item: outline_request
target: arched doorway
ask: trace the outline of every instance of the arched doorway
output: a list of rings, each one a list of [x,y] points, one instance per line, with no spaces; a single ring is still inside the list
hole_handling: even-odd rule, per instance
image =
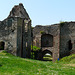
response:
[[[53,36],[49,34],[43,34],[41,37],[41,47],[52,47],[53,45]]]
[[[48,50],[44,50],[42,53],[42,60],[45,61],[52,61],[53,60],[52,53],[52,52]]]
[[[70,39],[68,42],[68,50],[70,51],[72,48],[72,44]]]
[[[2,40],[0,43],[0,50],[4,50],[4,46],[5,44]]]

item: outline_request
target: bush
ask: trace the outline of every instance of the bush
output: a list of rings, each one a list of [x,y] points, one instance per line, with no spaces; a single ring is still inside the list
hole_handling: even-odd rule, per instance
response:
[[[66,23],[64,21],[60,21],[60,25],[62,26]]]
[[[39,50],[40,50],[40,48],[36,46],[33,46],[33,48],[32,47],[31,45],[31,50],[33,49],[33,51],[31,51],[31,56],[31,58],[36,59],[37,59]]]
[[[40,50],[40,48],[36,46],[33,46],[33,51]],[[32,51],[32,47],[31,45],[31,49]]]
[[[41,34],[45,34],[45,32],[44,31],[40,31]]]

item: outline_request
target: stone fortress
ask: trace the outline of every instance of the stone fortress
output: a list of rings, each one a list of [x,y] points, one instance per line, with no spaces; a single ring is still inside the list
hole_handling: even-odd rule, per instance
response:
[[[32,34],[31,27],[31,18],[30,20],[29,16],[24,7],[23,4],[20,3],[20,4],[13,7],[9,15],[5,20],[1,21],[0,22],[0,49],[4,49],[13,54],[24,58],[30,58],[31,54],[31,44],[32,42],[34,46],[40,47],[39,48],[41,49],[41,53],[39,54],[38,55],[39,58],[37,59],[42,59],[43,57],[46,53],[50,53],[52,55],[53,59],[53,61],[58,60],[56,59],[61,58],[68,55],[75,53],[75,22],[65,22],[58,24],[51,25],[47,26],[38,25],[34,27],[33,32],[33,36],[32,38],[31,32]],[[33,38],[33,42],[32,41]]]

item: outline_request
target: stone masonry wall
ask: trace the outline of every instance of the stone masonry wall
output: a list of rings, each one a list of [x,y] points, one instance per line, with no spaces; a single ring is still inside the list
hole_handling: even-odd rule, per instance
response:
[[[60,33],[60,57],[61,57],[71,54],[71,52],[74,53],[75,51],[75,22],[66,22],[62,24],[61,23],[60,30],[61,30]],[[70,39],[71,40],[72,48],[73,49],[68,50],[70,49],[68,48],[71,47],[71,45],[69,46],[69,43]]]
[[[53,55],[53,61],[54,61],[59,58],[59,43],[60,45],[59,41],[60,43],[59,33],[60,35],[59,24],[55,24],[57,25],[45,26],[41,26],[39,25],[34,28],[33,33],[33,45],[34,45],[41,48],[41,38],[42,34],[39,32],[44,32],[45,34],[49,34],[53,36],[53,47],[42,47],[42,51],[47,50],[51,51]]]
[[[15,19],[13,18],[9,18],[1,22],[0,27],[0,43],[2,40],[5,44],[5,48],[4,46],[5,50],[9,50],[9,52],[14,53],[12,54],[17,55],[15,54],[16,48],[16,42],[17,28],[17,22],[15,21],[17,21],[15,17]]]
[[[13,54],[21,57],[28,57],[29,59],[31,52],[31,21],[28,14],[25,9],[22,3],[18,4],[20,5],[15,5],[12,9],[9,15],[5,20],[1,21],[0,22],[0,42],[4,42],[5,43],[4,48],[4,49]]]

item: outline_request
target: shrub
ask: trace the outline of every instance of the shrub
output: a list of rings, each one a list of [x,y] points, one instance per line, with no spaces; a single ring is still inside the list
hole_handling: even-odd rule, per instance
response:
[[[36,46],[33,46],[33,51],[40,50],[40,48]],[[32,44],[31,46],[31,51],[32,49]]]
[[[45,34],[45,32],[44,31],[40,31],[41,34]]]
[[[31,51],[31,56],[31,58],[36,59],[37,59],[39,50],[40,50],[40,48],[36,46],[33,46],[33,48],[32,47],[31,45],[31,50],[33,49],[33,51]]]
[[[66,23],[64,21],[60,21],[60,25],[62,26]]]

